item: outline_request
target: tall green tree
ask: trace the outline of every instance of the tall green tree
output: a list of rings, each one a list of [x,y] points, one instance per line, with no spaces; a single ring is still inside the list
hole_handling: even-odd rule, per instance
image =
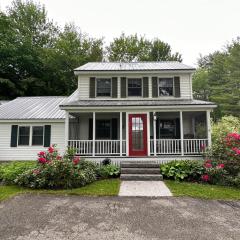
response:
[[[75,90],[77,82],[73,72],[73,69],[89,61],[101,61],[103,56],[103,44],[102,39],[94,39],[82,34],[80,30],[73,25],[69,24],[62,30],[51,20],[48,19],[45,7],[30,0],[23,1],[21,0],[14,0],[6,12],[0,12],[0,25],[1,29],[0,34],[0,98],[5,99],[25,95],[29,96],[34,95],[68,95]]]
[[[200,68],[197,73],[193,79],[193,89],[195,93],[201,95],[203,91],[209,93],[209,100],[217,103],[218,107],[214,112],[214,117],[217,119],[224,115],[232,115],[240,117],[240,62],[240,43],[239,38],[227,46],[225,48],[223,51],[218,51],[212,54],[203,57],[199,60],[199,64]],[[201,89],[201,85],[203,83],[202,87],[205,89]],[[196,83],[200,80],[201,83]]]
[[[178,53],[173,53],[170,45],[158,39],[149,40],[141,36],[136,35],[138,34],[126,36],[123,32],[119,37],[114,39],[107,48],[107,53],[109,61],[121,61],[125,62],[138,61],[182,61],[181,55]]]

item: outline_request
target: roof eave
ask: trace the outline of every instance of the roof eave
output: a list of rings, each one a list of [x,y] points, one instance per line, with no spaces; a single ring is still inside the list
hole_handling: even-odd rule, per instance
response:
[[[99,74],[108,73],[116,73],[120,74],[133,73],[149,73],[153,74],[164,73],[174,73],[178,72],[185,73],[193,73],[197,70],[194,68],[190,68],[188,69],[166,69],[142,70],[81,70],[75,69],[74,72],[75,75],[90,75],[94,73],[94,74],[101,73]]]

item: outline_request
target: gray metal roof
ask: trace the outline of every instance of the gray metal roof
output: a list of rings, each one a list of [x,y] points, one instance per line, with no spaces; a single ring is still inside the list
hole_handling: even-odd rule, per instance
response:
[[[186,100],[177,99],[179,100],[81,100],[70,102],[66,102],[60,106],[64,107],[68,106],[69,107],[99,107],[104,106],[109,107],[113,107],[138,106],[182,106],[191,105],[195,106],[202,105],[209,105],[216,106],[214,103],[205,101],[185,99]]]
[[[0,105],[6,104],[6,103],[10,101],[8,100],[0,100]]]
[[[79,67],[75,69],[76,72],[87,71],[150,71],[177,70],[189,70],[193,71],[196,69],[192,67],[176,61],[163,61],[161,62],[90,62]]]
[[[68,98],[66,97],[57,97],[53,96],[49,97],[47,96],[43,96],[45,97],[20,97],[5,104],[1,105],[0,106],[0,120],[12,120],[19,119],[26,120],[31,119],[35,120],[40,119],[64,119],[65,117],[65,112],[59,108],[59,105],[64,103],[64,101]]]

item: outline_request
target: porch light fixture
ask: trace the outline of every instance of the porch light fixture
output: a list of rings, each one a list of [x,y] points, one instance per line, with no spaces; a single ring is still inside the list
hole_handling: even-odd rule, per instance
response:
[[[153,118],[155,122],[157,120],[157,116],[155,111],[153,114]]]

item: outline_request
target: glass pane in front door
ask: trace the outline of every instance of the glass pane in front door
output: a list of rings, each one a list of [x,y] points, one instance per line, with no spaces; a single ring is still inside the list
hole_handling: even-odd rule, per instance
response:
[[[141,117],[132,117],[132,149],[135,150],[143,150],[143,121]]]

